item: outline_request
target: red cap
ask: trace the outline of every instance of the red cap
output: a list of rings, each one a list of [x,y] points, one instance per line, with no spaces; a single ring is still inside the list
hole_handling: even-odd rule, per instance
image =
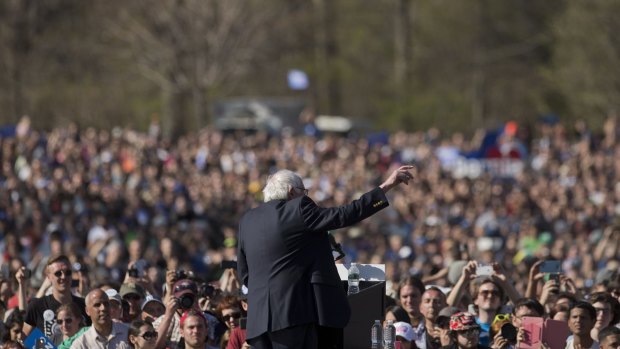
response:
[[[193,310],[188,310],[183,313],[180,320],[180,327],[183,327],[185,320],[190,316],[196,316],[202,318],[205,323],[205,326],[208,326],[208,321],[205,315],[201,312]]]

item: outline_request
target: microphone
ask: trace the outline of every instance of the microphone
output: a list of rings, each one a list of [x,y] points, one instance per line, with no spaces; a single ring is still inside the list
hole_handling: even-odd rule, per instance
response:
[[[328,236],[330,244],[332,248],[332,252],[334,256],[334,261],[338,261],[346,256],[345,252],[342,249],[341,244],[336,242],[335,238],[331,232],[328,232]]]

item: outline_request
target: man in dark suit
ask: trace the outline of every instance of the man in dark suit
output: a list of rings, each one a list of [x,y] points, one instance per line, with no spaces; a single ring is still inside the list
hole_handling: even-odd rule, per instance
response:
[[[302,180],[296,173],[286,170],[281,170],[270,176],[263,191],[265,203],[247,212],[239,223],[238,272],[242,281],[249,288],[248,297],[247,342],[256,348],[325,348],[335,347],[336,330],[345,327],[351,317],[348,302],[334,263],[327,231],[354,224],[389,206],[385,193],[401,183],[407,184],[413,177],[409,171],[413,166],[402,166],[393,172],[384,183],[349,204],[333,208],[320,208],[308,196]]]

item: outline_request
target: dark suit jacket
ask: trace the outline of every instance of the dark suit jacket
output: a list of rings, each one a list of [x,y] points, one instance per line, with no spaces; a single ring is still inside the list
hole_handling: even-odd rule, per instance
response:
[[[326,231],[353,225],[388,206],[386,196],[380,188],[376,188],[349,204],[333,208],[320,208],[308,196],[287,200],[273,200],[247,212],[241,219],[239,226],[238,253],[238,273],[242,281],[248,288],[248,305],[247,338],[254,338],[266,332],[274,332],[288,327],[312,323],[332,327],[344,327],[349,320],[350,312],[346,296],[336,269]]]

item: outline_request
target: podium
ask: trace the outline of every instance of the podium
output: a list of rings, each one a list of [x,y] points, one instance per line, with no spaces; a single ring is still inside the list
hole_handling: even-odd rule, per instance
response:
[[[343,349],[367,349],[371,347],[370,329],[375,320],[383,320],[385,305],[385,266],[382,264],[357,264],[360,271],[360,289],[359,293],[347,296],[351,310],[351,317],[349,322],[343,331]],[[346,293],[348,286],[347,282],[348,276],[348,265],[337,264],[337,268]]]

